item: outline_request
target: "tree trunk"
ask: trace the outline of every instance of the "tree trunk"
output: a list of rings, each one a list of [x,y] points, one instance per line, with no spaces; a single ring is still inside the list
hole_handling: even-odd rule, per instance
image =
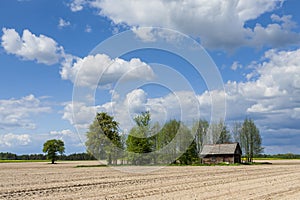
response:
[[[54,158],[53,160],[52,158],[51,163],[54,164],[55,162]]]
[[[110,152],[108,155],[108,165],[111,165],[112,164],[112,160]]]

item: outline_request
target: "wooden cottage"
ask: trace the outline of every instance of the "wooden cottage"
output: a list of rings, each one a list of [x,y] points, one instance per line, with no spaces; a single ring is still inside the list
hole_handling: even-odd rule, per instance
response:
[[[225,144],[220,144],[204,145],[202,150],[200,154],[200,156],[202,159],[202,163],[205,164],[210,164],[227,163],[231,164],[236,163],[241,163],[241,159],[242,153],[239,143],[227,143]]]

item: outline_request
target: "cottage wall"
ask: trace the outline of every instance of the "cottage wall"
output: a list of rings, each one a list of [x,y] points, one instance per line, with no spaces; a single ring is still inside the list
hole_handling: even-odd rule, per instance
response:
[[[235,159],[236,160],[234,155],[209,155],[205,156],[202,160],[202,163],[205,164],[212,164],[227,163],[231,164],[235,163]]]
[[[241,155],[240,154],[236,154],[235,156],[234,154],[234,163],[241,163]]]

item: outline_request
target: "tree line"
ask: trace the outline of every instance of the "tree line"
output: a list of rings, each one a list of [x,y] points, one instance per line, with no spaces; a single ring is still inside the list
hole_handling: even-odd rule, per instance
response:
[[[257,155],[256,158],[267,158],[282,159],[300,159],[300,154],[286,153],[284,154],[276,154],[272,155],[264,154]]]
[[[258,157],[263,151],[262,144],[262,140],[258,129],[251,119],[246,118],[243,123],[235,122],[231,132],[223,121],[209,124],[207,120],[199,120],[194,122],[191,128],[190,128],[182,122],[174,119],[169,121],[163,125],[157,123],[150,123],[151,119],[150,112],[144,112],[134,117],[135,125],[129,132],[129,134],[122,134],[119,128],[119,123],[114,120],[114,118],[106,113],[102,112],[97,114],[86,135],[87,137],[86,143],[87,153],[83,153],[66,155],[63,154],[65,150],[64,142],[60,140],[49,140],[44,143],[43,152],[48,155],[41,154],[19,155],[11,153],[0,153],[0,159],[11,160],[43,160],[50,159],[53,164],[57,159],[64,160],[102,160],[106,159],[109,165],[126,164],[138,165],[157,164],[183,164],[187,165],[195,163],[199,163],[201,158],[199,156],[204,144],[218,144],[235,142],[239,143],[248,163],[251,162],[254,156]]]
[[[47,155],[43,154],[28,154],[18,155],[13,153],[7,152],[0,152],[0,160],[48,160]],[[65,154],[58,156],[59,160],[96,160],[94,156],[90,154],[86,153],[72,153],[74,154],[64,155]]]
[[[259,131],[253,120],[246,118],[243,123],[235,122],[231,131],[230,131],[224,122],[214,123],[210,124],[205,120],[199,120],[194,122],[191,128],[190,128],[182,122],[174,119],[167,122],[163,125],[157,123],[150,123],[151,117],[150,112],[144,112],[134,117],[135,125],[127,134],[122,134],[119,130],[119,123],[115,121],[113,117],[103,112],[97,114],[87,133],[87,138],[86,145],[88,153],[101,160],[106,159],[108,164],[131,164],[136,165],[159,164],[191,164],[200,162],[199,155],[204,144],[217,144],[235,142],[239,142],[245,157],[248,162],[252,162],[253,157],[263,153],[262,140]]]
[[[47,158],[45,154],[25,154],[19,155],[9,152],[0,152],[0,160],[47,160]],[[91,160],[96,160],[96,158],[92,155],[88,153],[82,152],[84,153],[75,153],[67,155],[62,155],[60,156],[60,160],[64,160],[68,161],[68,160],[72,161]],[[272,155],[266,154],[260,154],[255,156],[255,158],[265,158],[284,159],[300,159],[300,154],[286,153],[284,154],[276,154]]]

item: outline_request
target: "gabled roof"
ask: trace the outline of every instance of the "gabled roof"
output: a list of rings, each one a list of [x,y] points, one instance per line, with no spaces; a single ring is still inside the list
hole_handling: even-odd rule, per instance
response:
[[[205,156],[206,155],[213,155],[230,154],[235,154],[237,149],[239,150],[239,152],[241,151],[238,143],[230,143],[226,144],[218,144],[204,145],[202,150],[200,154],[201,155]]]

